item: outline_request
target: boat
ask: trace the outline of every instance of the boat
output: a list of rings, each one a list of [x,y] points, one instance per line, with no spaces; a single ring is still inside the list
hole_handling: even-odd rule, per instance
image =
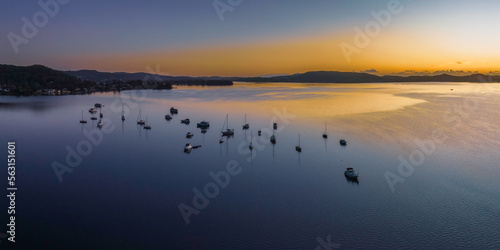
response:
[[[124,106],[122,103],[122,113],[121,120],[124,121],[125,120],[124,111]]]
[[[261,136],[262,133],[260,129],[258,132],[258,136]]]
[[[166,120],[171,120],[172,118],[173,117],[169,114],[165,115],[165,117]]]
[[[178,114],[178,109],[177,109],[173,107],[170,108],[170,113],[173,114]]]
[[[249,146],[250,151],[251,150],[253,150],[253,146],[252,142],[253,138],[252,133],[251,131],[251,138]]]
[[[274,144],[276,143],[276,138],[274,134],[274,131],[273,134],[270,138],[271,143]]]
[[[190,124],[190,120],[187,118],[183,120],[181,120],[181,123],[188,124]]]
[[[137,123],[139,125],[143,125],[146,123],[144,122],[146,121],[142,120],[141,113],[141,108],[138,116]]]
[[[97,111],[97,109],[96,108],[93,108],[89,109],[89,112],[92,113],[96,113]]]
[[[244,125],[242,126],[243,128],[243,130],[249,129],[249,125],[246,121],[246,115],[245,113]]]
[[[91,120],[97,120],[97,117],[91,117]]]
[[[327,139],[328,138],[327,131],[327,125],[325,121],[325,130],[322,136],[323,138]]]
[[[221,131],[223,136],[233,136],[234,134],[234,129],[229,129],[228,126],[229,128],[228,121],[228,115],[226,115],[226,120],[224,125],[222,131]],[[224,128],[226,128],[225,132],[224,129]]]
[[[225,141],[224,140],[222,137],[219,141],[220,145],[221,144]]]
[[[193,137],[195,135],[193,133],[189,132],[186,134],[186,138],[190,138],[189,139]]]
[[[342,139],[339,141],[340,145],[344,146],[348,145],[347,144],[346,140]]]
[[[96,103],[95,102],[94,107],[98,108],[102,107],[102,104],[98,103]]]
[[[147,124],[147,116],[146,118],[146,122],[144,123],[144,127],[143,128],[147,130],[150,130],[151,128],[151,126]]]
[[[102,109],[100,108],[99,112],[100,110],[100,118],[103,118]]]
[[[301,152],[302,150],[300,144],[300,133],[299,136],[299,142],[297,146],[295,147],[296,151]]]
[[[197,127],[202,128],[209,128],[210,126],[209,122],[207,121],[204,121],[197,123]]]
[[[103,125],[102,119],[101,121],[100,119],[97,125],[100,129]]]
[[[189,150],[193,149],[193,146],[189,143],[187,143],[184,148],[184,150]]]
[[[357,179],[359,175],[351,166],[350,168],[346,168],[346,171],[344,173],[346,177],[353,179]]]
[[[84,124],[88,122],[87,121],[83,119],[83,109],[82,112],[82,120],[80,120],[80,123]]]
[[[273,123],[273,129],[275,129],[276,131],[277,127],[277,123]]]

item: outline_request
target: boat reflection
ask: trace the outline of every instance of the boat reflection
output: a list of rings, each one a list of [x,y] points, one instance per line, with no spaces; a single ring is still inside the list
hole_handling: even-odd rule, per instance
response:
[[[359,187],[359,180],[357,179],[350,178],[346,176],[344,176],[348,184],[349,183],[350,183],[354,185],[358,185]]]

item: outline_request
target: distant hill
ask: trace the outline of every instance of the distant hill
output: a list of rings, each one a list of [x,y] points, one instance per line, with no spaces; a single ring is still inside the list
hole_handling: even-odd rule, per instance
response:
[[[392,75],[381,76],[365,73],[328,71],[316,71],[312,72],[308,72],[284,76],[268,77],[242,77],[230,78],[234,81],[251,82],[291,82],[314,83],[373,83],[396,82],[480,82],[488,80],[495,82],[500,82],[500,76],[490,76],[481,74],[477,74],[466,76],[454,76],[445,74],[433,76],[409,76],[405,77],[401,76],[390,76]]]
[[[143,72],[135,73],[118,72],[114,73],[105,72],[101,72],[94,70],[80,70],[78,71],[65,71],[65,72],[80,79],[89,80],[97,82],[138,81],[158,81],[167,82],[173,85],[187,85],[210,86],[218,86],[233,85],[233,82],[231,80],[219,77],[198,77],[176,76],[171,76],[154,74],[144,73]]]
[[[101,72],[93,70],[81,70],[77,71],[65,71],[71,75],[83,79],[99,82],[114,80],[125,81],[129,80],[160,79],[176,83],[185,82],[195,82],[201,80],[225,80],[247,82],[280,82],[315,83],[372,83],[395,82],[481,82],[481,79],[488,79],[488,75],[477,74],[466,76],[455,76],[446,74],[431,76],[392,76],[390,75],[382,76],[366,73],[349,72],[327,71],[316,71],[287,75],[271,75],[256,77],[220,77],[216,76],[206,77],[198,77],[176,76],[157,75],[145,73],[129,73],[119,72],[115,73]],[[491,80],[495,82],[500,81],[500,76],[494,76]]]
[[[49,68],[42,65],[22,66],[4,65],[0,65],[0,86],[4,86],[4,88],[9,88],[14,91],[21,92],[28,94],[41,89],[61,89],[65,88],[69,90],[72,90],[76,88],[83,88],[91,86],[94,84],[93,82],[79,79],[66,73]]]
[[[92,70],[66,71],[59,71],[40,65],[26,66],[0,65],[0,88],[4,89],[0,94],[15,94],[30,95],[45,92],[49,89],[62,90],[72,94],[87,93],[98,91],[118,91],[122,90],[151,88],[158,89],[171,89],[173,85],[233,86],[233,81],[252,82],[285,82],[308,83],[375,83],[400,82],[500,82],[500,76],[492,76],[481,74],[476,74],[465,76],[455,76],[446,74],[430,76],[400,76],[390,75],[382,76],[366,73],[327,71],[317,71],[287,75],[270,75],[258,77],[220,77],[216,76],[208,77],[171,76],[150,74],[141,72],[137,73],[127,73],[123,72],[111,73]],[[154,85],[143,84],[147,82],[161,83]]]
[[[79,78],[98,82],[119,80],[118,81],[144,80],[171,80],[192,79],[194,78],[184,76],[176,77],[163,75],[144,73],[143,72],[135,73],[118,72],[114,73],[105,72],[101,72],[94,70],[80,70],[76,71],[64,71],[68,74]]]
[[[99,72],[94,70],[66,71],[65,72],[52,69],[42,65],[23,66],[5,65],[0,65],[0,95],[46,95],[87,94],[95,92],[116,91],[135,89],[172,89],[172,85],[211,86],[228,86],[233,85],[233,81],[219,77],[197,78],[182,76],[178,77],[157,75],[145,73],[126,73],[122,72],[116,73]]]

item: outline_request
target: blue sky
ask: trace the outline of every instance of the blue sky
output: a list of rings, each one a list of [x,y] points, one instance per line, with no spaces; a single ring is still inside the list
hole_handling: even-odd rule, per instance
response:
[[[21,35],[22,17],[32,18],[34,14],[42,10],[37,1],[17,0],[1,0],[2,12],[0,16],[2,38],[0,42],[0,63],[21,65],[42,64],[57,68],[88,68],[120,70],[118,66],[111,68],[76,63],[79,57],[106,54],[143,54],[168,51],[177,51],[225,45],[230,46],[279,40],[283,41],[318,36],[342,36],[352,31],[353,26],[361,26],[374,19],[369,12],[387,9],[388,0],[336,1],[332,0],[302,1],[285,1],[245,0],[232,11],[224,13],[224,22],[220,20],[211,0],[203,0],[161,1],[157,0],[135,1],[130,0],[112,1],[84,1],[72,0],[61,6],[59,11],[28,43],[19,46],[19,54],[14,52],[6,35],[11,32]],[[401,1],[405,9],[403,14],[393,17],[393,21],[384,33],[399,32],[405,36],[407,32],[417,37],[449,32],[466,36],[491,36],[493,43],[497,41],[497,28],[493,28],[499,21],[497,17],[500,4],[496,1],[454,1],[448,0],[436,2],[415,0],[413,1]],[[472,41],[485,42],[492,46],[485,38],[478,38]],[[142,65],[136,69],[141,72]],[[225,4],[228,0],[219,0]],[[357,65],[351,65],[354,71]]]

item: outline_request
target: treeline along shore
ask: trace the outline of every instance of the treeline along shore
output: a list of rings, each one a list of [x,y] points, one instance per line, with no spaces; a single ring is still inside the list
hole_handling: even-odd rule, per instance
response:
[[[42,65],[25,66],[4,65],[0,65],[0,95],[22,95],[26,96],[39,95],[76,95],[89,94],[97,92],[101,92],[120,91],[136,89],[172,89],[174,85],[213,86],[230,86],[234,84],[231,80],[187,78],[183,77],[179,78],[166,76],[151,75],[144,73],[135,74],[135,77],[126,77],[122,79],[99,79],[98,81],[82,77],[78,77],[69,73],[52,69]]]

